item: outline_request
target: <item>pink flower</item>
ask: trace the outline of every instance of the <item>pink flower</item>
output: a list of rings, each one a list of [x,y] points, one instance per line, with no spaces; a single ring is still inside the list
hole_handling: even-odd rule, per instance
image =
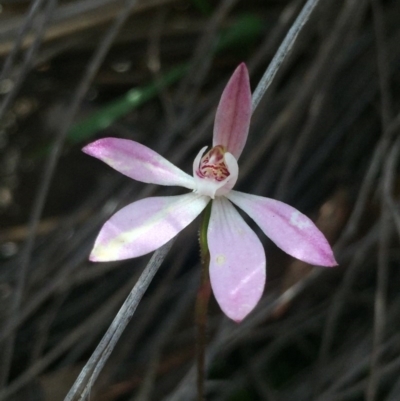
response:
[[[236,205],[251,217],[274,243],[289,255],[313,265],[332,266],[337,264],[327,240],[310,219],[292,207],[279,201],[232,190],[238,178],[238,160],[246,143],[251,115],[251,94],[247,67],[242,63],[236,70],[224,90],[216,114],[212,148],[206,154],[206,147],[200,150],[193,163],[193,177],[187,174],[158,154],[145,146],[130,140],[111,138],[100,139],[83,148],[84,152],[101,160],[128,177],[147,183],[182,186],[193,191],[183,195],[142,199],[123,208],[106,222],[99,233],[90,257],[91,261],[108,261],[132,258],[152,252],[173,238],[202,212],[211,199],[213,200],[207,236],[210,253],[210,277],[212,289],[221,308],[228,317],[239,322],[255,307],[263,293],[266,277],[266,260],[263,245],[232,204]]]

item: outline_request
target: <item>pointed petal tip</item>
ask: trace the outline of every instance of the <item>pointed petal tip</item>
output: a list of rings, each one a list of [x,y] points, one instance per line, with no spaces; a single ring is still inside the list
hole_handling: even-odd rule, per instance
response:
[[[89,256],[89,261],[94,262],[104,262],[108,261],[108,260],[104,258],[104,252],[101,252],[101,248],[100,250],[96,243],[95,244]],[[103,258],[102,256],[103,254]]]
[[[132,258],[130,257],[120,256],[119,254],[112,249],[108,249],[107,247],[100,245],[95,244],[95,245],[91,252],[89,256],[89,261],[97,263],[100,262],[110,262],[124,260]]]
[[[228,318],[237,324],[240,324],[246,317],[251,311],[247,312],[244,315],[243,312],[237,309],[235,310],[231,310],[233,309],[228,310],[224,308],[221,307],[221,304],[220,306],[222,311]]]
[[[244,87],[247,86],[249,87],[249,91],[250,91],[249,80],[249,73],[246,64],[243,62],[238,65],[238,66],[235,70],[233,74],[232,73],[231,81],[234,82],[237,80],[237,84],[239,84]],[[246,79],[243,82],[242,79]],[[251,91],[250,94],[251,96]]]
[[[248,74],[247,64],[246,66],[245,62],[241,62],[236,69],[236,71],[238,71],[243,72]]]
[[[117,256],[119,255],[117,254],[112,252],[112,250],[101,244],[101,231],[99,235],[97,238],[89,256],[89,261],[94,262],[109,262],[119,260],[123,260]]]
[[[250,310],[243,313],[243,311],[237,310],[233,312],[232,310],[230,311],[228,311],[222,310],[225,315],[230,319],[237,324],[239,324],[251,313],[254,308]]]
[[[247,96],[251,98],[250,79],[249,72],[245,63],[243,61],[237,68],[237,70],[242,87],[245,89]]]
[[[325,267],[333,267],[338,266],[338,262],[336,260],[332,249],[330,245],[324,236],[322,232],[319,232],[321,237],[317,243],[319,242],[319,247],[315,250],[307,255],[310,261],[308,263],[318,266]],[[304,261],[307,262],[307,258],[305,256]]]
[[[324,265],[322,266],[329,267],[335,267],[339,265],[339,264],[336,260],[333,254],[331,255],[329,255],[329,261],[328,259],[326,265]]]
[[[93,144],[89,144],[85,146],[80,150],[86,154],[91,155],[92,147],[91,145]]]
[[[319,244],[316,248],[309,250],[305,253],[290,255],[297,259],[315,266],[332,268],[331,267],[339,266],[337,262],[328,243],[324,237],[321,238],[326,241],[319,240]],[[290,254],[286,249],[281,248],[286,252]],[[318,240],[314,243],[318,244]],[[323,235],[321,232],[321,236]]]
[[[107,141],[108,138],[104,138],[97,140],[88,144],[81,149],[84,153],[94,157],[99,157],[99,151],[101,151],[101,149]]]
[[[314,266],[325,267],[330,268],[338,266],[338,264],[333,255],[322,254],[322,252],[315,252],[314,254],[309,255],[294,256],[295,258],[312,265]]]
[[[240,324],[242,322],[243,318],[232,318],[232,319],[236,324]]]

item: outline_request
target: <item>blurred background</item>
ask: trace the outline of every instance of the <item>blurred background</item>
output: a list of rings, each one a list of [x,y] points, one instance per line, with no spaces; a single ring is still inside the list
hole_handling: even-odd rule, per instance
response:
[[[149,146],[190,174],[194,157],[202,146],[211,145],[213,119],[220,94],[236,66],[244,60],[250,71],[253,91],[305,1],[301,0],[1,0],[0,5],[0,365],[0,400],[62,401],[151,256],[120,262],[93,264],[87,258],[99,229],[109,216],[124,205],[147,196],[183,193],[179,188],[156,187],[135,182],[81,152],[82,146],[105,135],[132,139]],[[226,319],[212,298],[210,306],[207,345],[207,400],[247,401],[252,400],[283,401],[400,401],[400,217],[399,198],[400,2],[395,0],[320,0],[253,116],[249,139],[241,159],[237,189],[285,201],[311,217],[333,245],[339,268],[315,268],[284,255],[254,225],[267,251],[268,283],[261,303],[240,326]],[[196,400],[194,303],[199,280],[198,221],[179,235],[90,394],[90,401]]]

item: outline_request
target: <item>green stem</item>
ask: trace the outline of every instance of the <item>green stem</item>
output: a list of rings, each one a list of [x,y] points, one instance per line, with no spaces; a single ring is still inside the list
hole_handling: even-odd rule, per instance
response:
[[[211,212],[211,206],[212,202],[210,202],[204,212],[202,219],[199,238],[201,254],[201,275],[200,284],[197,295],[196,304],[196,309],[197,343],[197,377],[198,401],[204,401],[205,363],[206,330],[207,326],[207,316],[208,304],[211,293],[211,288],[209,276],[209,269],[210,257],[207,239],[207,233]]]

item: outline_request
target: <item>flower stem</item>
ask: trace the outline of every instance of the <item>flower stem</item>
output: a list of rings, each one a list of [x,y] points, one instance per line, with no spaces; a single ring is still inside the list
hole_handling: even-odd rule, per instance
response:
[[[201,255],[201,273],[200,284],[197,295],[195,313],[196,317],[197,335],[197,377],[198,401],[204,401],[205,360],[206,333],[208,304],[211,292],[211,288],[209,276],[209,269],[210,257],[207,239],[207,231],[210,218],[212,201],[210,202],[204,212],[202,219],[199,238]]]

